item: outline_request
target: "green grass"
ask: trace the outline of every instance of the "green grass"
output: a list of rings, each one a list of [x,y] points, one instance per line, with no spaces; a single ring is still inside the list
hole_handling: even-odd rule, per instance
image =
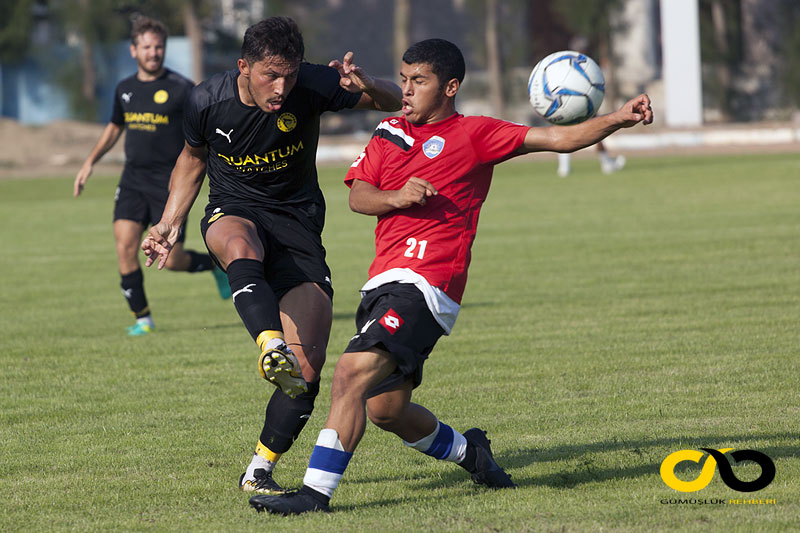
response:
[[[426,366],[425,381],[414,397],[458,430],[477,425],[489,430],[496,456],[520,486],[518,491],[492,492],[475,487],[460,469],[406,449],[395,437],[370,426],[334,499],[333,515],[286,518],[255,514],[235,487],[257,439],[270,387],[256,374],[256,350],[230,303],[218,300],[211,276],[146,271],[146,287],[159,332],[147,338],[126,339],[123,328],[132,322],[120,293],[110,220],[116,177],[94,177],[81,199],[71,198],[72,178],[0,181],[1,288],[0,303],[0,530],[187,531],[528,531],[645,530],[791,531],[800,525],[800,440],[799,436],[800,256],[800,159],[795,155],[632,159],[624,172],[602,177],[594,160],[576,160],[569,179],[557,179],[553,161],[519,161],[499,166],[482,218],[461,315],[452,336],[442,339]],[[335,361],[353,332],[353,316],[371,255],[374,220],[348,212],[342,167],[320,171],[329,206],[325,239],[337,291],[329,355],[316,412],[293,449],[280,460],[276,479],[290,486],[299,484],[329,404],[329,383]],[[671,452],[702,447],[756,449],[773,458],[778,472],[772,485],[750,495],[729,490],[716,473],[709,487],[692,494],[677,493],[660,481],[659,464]],[[659,502],[668,499],[775,499],[775,505],[672,505]],[[197,225],[205,199],[201,195],[190,219],[189,248],[203,248]],[[754,480],[761,471],[753,464],[733,467],[741,480]],[[677,476],[690,481],[700,472],[684,463]]]

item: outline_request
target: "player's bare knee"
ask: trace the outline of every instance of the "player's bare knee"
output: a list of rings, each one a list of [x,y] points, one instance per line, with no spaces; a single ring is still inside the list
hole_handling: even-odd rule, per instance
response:
[[[222,261],[225,267],[234,260],[239,259],[252,259],[260,261],[264,259],[263,254],[263,250],[260,245],[247,236],[233,235],[225,239],[221,246],[216,243],[210,244],[212,252]]]
[[[140,267],[138,256],[138,247],[131,247],[121,246],[118,242],[117,250],[118,264],[120,272],[125,273],[129,273],[139,269]]]

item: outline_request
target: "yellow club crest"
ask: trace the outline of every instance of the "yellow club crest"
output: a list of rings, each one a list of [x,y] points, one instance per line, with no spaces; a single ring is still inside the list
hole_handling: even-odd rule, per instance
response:
[[[159,90],[155,93],[153,98],[155,103],[159,104],[163,104],[167,101],[169,96],[167,91],[162,89],[163,90]]]
[[[277,125],[280,130],[284,132],[290,132],[295,128],[297,124],[297,120],[295,116],[291,113],[286,112],[280,115],[277,120]]]

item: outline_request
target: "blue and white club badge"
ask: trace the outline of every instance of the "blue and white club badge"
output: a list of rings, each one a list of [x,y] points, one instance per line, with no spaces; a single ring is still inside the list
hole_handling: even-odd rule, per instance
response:
[[[444,139],[438,136],[433,136],[427,141],[423,145],[423,152],[427,157],[431,159],[439,155],[442,151],[445,143]]]

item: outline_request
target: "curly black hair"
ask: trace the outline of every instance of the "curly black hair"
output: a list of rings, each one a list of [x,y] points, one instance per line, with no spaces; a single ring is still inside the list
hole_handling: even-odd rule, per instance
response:
[[[304,45],[302,35],[295,21],[288,17],[277,16],[267,18],[251,26],[246,30],[241,51],[241,57],[251,64],[260,61],[269,56],[277,56],[291,62],[301,62],[304,58]]]

